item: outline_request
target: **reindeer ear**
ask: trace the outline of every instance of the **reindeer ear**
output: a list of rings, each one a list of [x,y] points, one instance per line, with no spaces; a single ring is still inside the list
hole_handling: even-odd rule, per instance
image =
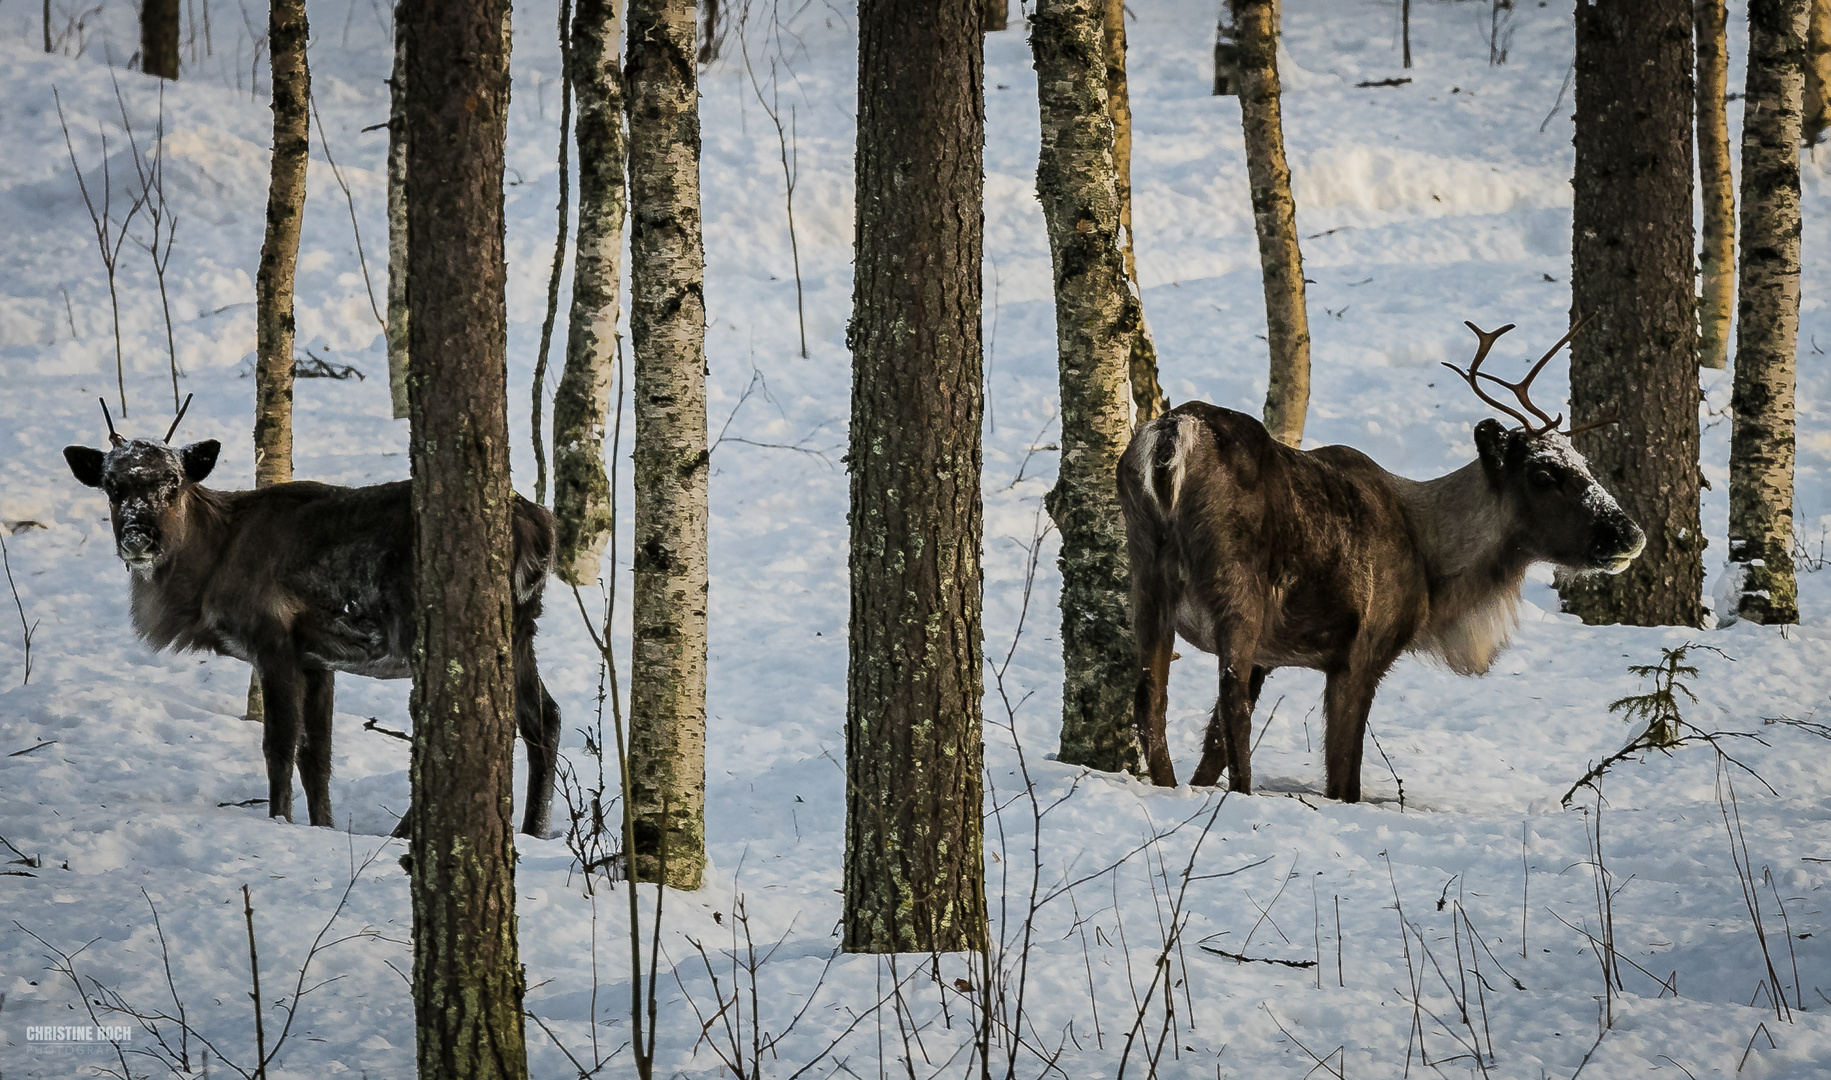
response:
[[[1506,469],[1514,437],[1500,422],[1490,417],[1480,422],[1473,431],[1479,457],[1491,483],[1498,485]]]
[[[74,476],[80,483],[93,488],[102,487],[105,454],[99,450],[78,445],[65,447],[63,453]]]
[[[214,468],[220,449],[220,443],[216,440],[207,440],[187,445],[179,452],[187,477],[191,482],[199,483],[207,477]]]

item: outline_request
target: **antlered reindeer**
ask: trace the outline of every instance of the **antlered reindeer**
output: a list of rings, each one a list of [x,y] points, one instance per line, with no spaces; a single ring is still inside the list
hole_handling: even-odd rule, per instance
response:
[[[269,815],[291,820],[295,760],[304,786],[311,825],[333,825],[329,788],[334,679],[338,670],[378,678],[407,678],[416,630],[412,554],[415,527],[407,481],[352,488],[309,482],[282,483],[250,491],[216,491],[201,486],[216,462],[221,444],[210,439],[174,449],[168,445],[178,419],[160,443],[117,435],[103,403],[112,448],[67,447],[63,454],[78,481],[107,493],[118,555],[131,571],[131,609],[135,630],[151,647],[214,652],[248,661],[258,671],[265,708],[263,750],[269,775]],[[539,677],[532,643],[555,546],[554,520],[548,510],[515,496],[513,508],[513,652],[518,727],[528,750],[528,788],[522,832],[540,837],[548,831],[561,723],[559,710]]]
[[[1185,404],[1140,427],[1121,460],[1118,479],[1130,557],[1133,619],[1140,670],[1133,713],[1153,783],[1175,785],[1165,741],[1166,682],[1175,634],[1219,658],[1221,685],[1192,783],[1214,785],[1225,767],[1233,791],[1251,792],[1250,719],[1267,672],[1282,666],[1324,671],[1326,795],[1358,802],[1363,738],[1375,690],[1394,661],[1406,650],[1433,655],[1459,674],[1484,674],[1516,625],[1521,582],[1529,565],[1543,560],[1576,571],[1620,572],[1644,548],[1644,533],[1596,481],[1560,426],[1528,399],[1529,384],[1579,327],[1575,326],[1516,384],[1479,370],[1494,342],[1513,325],[1488,333],[1467,322],[1480,341],[1468,371],[1455,368],[1482,400],[1520,422],[1516,430],[1488,418],[1473,428],[1478,460],[1435,480],[1416,481],[1390,474],[1360,452],[1340,445],[1300,451],[1276,442],[1257,419],[1198,401]],[[1481,379],[1509,388],[1536,421],[1487,394]]]

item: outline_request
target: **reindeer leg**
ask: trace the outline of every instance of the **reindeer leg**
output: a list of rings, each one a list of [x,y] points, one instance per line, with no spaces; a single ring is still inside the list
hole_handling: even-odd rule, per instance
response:
[[[267,767],[270,793],[268,803],[270,817],[283,818],[292,822],[293,777],[300,739],[303,704],[303,674],[290,658],[262,662],[259,666],[264,708],[263,752]]]
[[[1204,741],[1203,756],[1191,783],[1200,786],[1217,784],[1223,766],[1229,773],[1229,790],[1243,793],[1251,792],[1250,742],[1251,720],[1257,690],[1262,684],[1262,676],[1255,680],[1252,673],[1263,669],[1248,665],[1258,652],[1256,636],[1257,618],[1245,618],[1237,614],[1215,620],[1228,629],[1224,636],[1217,636],[1217,655],[1220,666],[1219,692]]]
[[[1158,597],[1140,589],[1134,589],[1134,621],[1139,673],[1134,702],[1134,721],[1143,758],[1153,785],[1175,787],[1174,766],[1166,748],[1167,679],[1174,645],[1174,631],[1167,616],[1168,612]]]
[[[306,795],[310,825],[331,828],[334,824],[329,785],[332,769],[332,720],[334,708],[334,671],[306,669],[303,681],[303,726],[298,765]]]
[[[1361,798],[1361,773],[1363,744],[1371,705],[1377,685],[1384,673],[1384,667],[1372,672],[1363,666],[1351,666],[1348,670],[1328,673],[1325,694],[1325,738],[1326,796],[1346,802],[1358,802]]]
[[[543,839],[551,828],[551,805],[555,785],[561,732],[561,713],[540,678],[533,648],[534,624],[525,604],[518,607],[515,663],[517,724],[526,747],[528,776],[522,830],[527,835]]]

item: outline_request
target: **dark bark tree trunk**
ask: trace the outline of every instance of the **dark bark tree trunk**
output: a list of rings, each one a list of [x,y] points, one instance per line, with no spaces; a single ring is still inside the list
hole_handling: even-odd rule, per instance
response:
[[[1697,0],[1695,5],[1697,134],[1698,162],[1703,211],[1700,265],[1702,293],[1699,303],[1699,366],[1718,370],[1726,367],[1735,296],[1735,180],[1731,169],[1726,100],[1728,58],[1727,53],[1725,0]]]
[[[704,864],[704,762],[706,655],[708,454],[704,376],[705,319],[699,181],[700,137],[695,59],[695,9],[692,0],[630,0],[626,72],[631,220],[631,322],[634,357],[635,465],[633,631],[630,755],[634,800],[637,879],[697,889]]]
[[[850,578],[844,948],[855,953],[983,950],[987,939],[982,843],[981,434],[982,409],[983,63],[979,8],[946,0],[864,0],[860,5],[854,312],[847,339],[854,358],[850,451]]]
[[[403,114],[405,83],[404,42],[399,33],[397,8],[394,60],[390,82],[389,142],[387,180],[388,184],[389,272],[386,342],[392,415],[397,419],[409,418],[410,413],[407,386],[408,340],[406,206],[405,197],[406,147]]]
[[[1572,299],[1574,312],[1594,319],[1571,343],[1571,422],[1576,426],[1614,414],[1621,422],[1582,433],[1574,439],[1600,480],[1647,533],[1647,549],[1618,576],[1588,575],[1560,580],[1564,607],[1589,622],[1697,626],[1702,616],[1697,340],[1692,178],[1692,14],[1689,0],[1600,0],[1577,7]]]
[[[1037,188],[1051,242],[1058,348],[1062,436],[1058,481],[1045,501],[1061,535],[1063,707],[1060,760],[1110,771],[1138,768],[1138,743],[1131,719],[1137,660],[1128,610],[1129,574],[1117,489],[1117,465],[1132,433],[1132,390],[1129,377],[1140,312],[1126,274],[1114,153],[1115,129],[1108,115],[1105,0],[1041,0],[1033,14],[1031,41],[1037,74],[1042,129]]]
[[[1742,145],[1742,238],[1736,358],[1731,408],[1734,424],[1730,454],[1728,560],[1739,584],[1736,612],[1718,612],[1720,621],[1735,617],[1766,624],[1796,623],[1799,617],[1793,551],[1795,371],[1800,295],[1800,151],[1810,0],[1751,0],[1748,10],[1750,47]]]
[[[178,0],[143,0],[141,16],[141,71],[170,80],[177,80],[179,76],[180,5]],[[290,9],[297,6],[280,0],[274,7],[285,6]],[[302,7],[298,7],[297,18],[302,26],[304,19]],[[276,24],[270,21],[270,34]]]
[[[1008,28],[1008,0],[981,0],[984,5],[983,14],[982,29],[987,32],[1003,31]]]
[[[1310,338],[1300,249],[1282,131],[1279,77],[1276,64],[1279,6],[1272,0],[1235,0],[1240,46],[1240,96],[1252,206],[1261,260],[1266,304],[1270,367],[1264,421],[1272,435],[1293,448],[1301,443],[1307,412],[1310,372]]]
[[[404,125],[406,144],[412,499],[415,518],[414,573],[418,598],[411,706],[414,722],[409,819],[418,1075],[445,1078],[521,1078],[527,1075],[522,1002],[525,989],[516,935],[511,771],[515,733],[510,588],[511,498],[507,408],[503,168],[510,86],[507,0],[403,0],[398,30],[406,39]]]
[[[309,106],[311,90],[307,50],[309,31],[304,0],[271,0],[269,30],[274,128],[265,234],[257,274],[257,350],[255,374],[255,487],[292,481],[294,350],[294,291],[309,159]],[[251,677],[247,700],[247,716],[252,722],[265,720],[259,680]],[[281,815],[290,808],[269,806],[270,814]]]
[[[1212,96],[1238,96],[1241,83],[1239,31],[1235,0],[1221,0],[1213,56]]]
[[[1142,423],[1162,414],[1170,407],[1159,382],[1155,344],[1143,312],[1133,230],[1131,169],[1132,151],[1132,120],[1126,64],[1125,0],[1100,0],[1103,22],[1108,115],[1113,129],[1113,169],[1125,270],[1129,285],[1127,301],[1135,310],[1135,329],[1130,351],[1129,374],[1135,410],[1134,423]]]
[[[554,460],[554,508],[558,526],[557,574],[570,584],[587,585],[597,579],[613,521],[610,478],[602,456],[615,376],[621,253],[626,202],[622,78],[619,51],[622,28],[616,0],[579,0],[571,33],[573,78],[579,111],[576,127],[579,169],[579,208],[565,367],[557,388],[553,408]]]

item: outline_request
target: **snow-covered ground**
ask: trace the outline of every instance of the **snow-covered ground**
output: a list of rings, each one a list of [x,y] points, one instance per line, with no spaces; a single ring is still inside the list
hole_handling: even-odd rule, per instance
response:
[[[1046,540],[1028,621],[1005,676],[1036,797],[1050,810],[1035,834],[1003,705],[988,699],[989,865],[995,933],[1021,935],[1036,848],[1043,893],[1028,961],[1025,1042],[1061,1051],[1055,1076],[1115,1076],[1188,865],[1183,945],[1170,956],[1169,1037],[1160,982],[1126,1064],[1127,1076],[1225,1076],[1461,1074],[1587,1076],[1831,1076],[1831,743],[1769,718],[1822,718],[1831,692],[1831,573],[1804,574],[1799,628],[1591,629],[1558,614],[1547,574],[1534,575],[1516,644],[1482,680],[1402,660],[1376,700],[1364,805],[1321,800],[1319,676],[1283,671],[1267,687],[1255,798],[1161,790],[1048,762],[1060,699],[1052,541]],[[44,943],[142,1011],[176,1011],[237,1064],[254,1053],[242,885],[253,898],[271,1040],[307,949],[370,852],[332,937],[373,928],[318,955],[292,1033],[271,1075],[405,1077],[414,1063],[407,885],[386,832],[407,798],[406,748],[361,724],[405,725],[406,684],[340,679],[333,832],[266,820],[258,729],[240,720],[248,669],[234,660],[151,654],[126,628],[126,573],[112,553],[104,500],[70,478],[59,449],[104,438],[95,398],[116,393],[108,291],[58,123],[54,87],[92,186],[106,133],[117,215],[132,172],[111,75],[145,148],[160,108],[156,84],[117,65],[133,50],[135,5],[105,0],[79,58],[42,53],[35,5],[0,8],[0,221],[0,514],[33,645],[30,684],[9,598],[0,625],[0,836],[43,865],[0,865],[0,1076],[67,1077],[120,1065],[107,1047],[32,1039],[35,1027],[91,1022]],[[693,1010],[718,1008],[692,943],[728,950],[739,896],[758,942],[784,942],[758,973],[763,1028],[784,1036],[762,1075],[857,1075],[963,1076],[970,1010],[954,979],[982,980],[949,957],[936,983],[922,961],[831,956],[841,897],[847,414],[855,22],[839,1],[783,8],[783,33],[750,27],[752,58],[775,57],[800,156],[796,206],[811,359],[799,359],[778,144],[733,47],[703,76],[704,190],[714,451],[707,885],[664,900],[659,1075],[719,1075]],[[1519,5],[1505,66],[1488,67],[1488,5],[1416,4],[1408,86],[1359,88],[1399,72],[1395,5],[1364,0],[1288,0],[1285,119],[1310,286],[1315,372],[1309,439],[1353,444],[1409,476],[1437,475],[1469,459],[1480,406],[1436,364],[1470,354],[1463,321],[1518,322],[1506,358],[1536,353],[1562,330],[1568,303],[1571,27],[1568,6]],[[1207,96],[1214,0],[1146,0],[1131,25],[1139,261],[1168,393],[1256,410],[1265,390],[1262,308],[1235,101]],[[164,95],[169,202],[180,218],[169,283],[192,437],[223,440],[217,485],[249,484],[253,306],[270,122],[253,41],[266,16],[217,5],[211,46]],[[986,652],[1001,658],[1017,629],[1027,557],[1052,461],[1054,352],[1046,238],[1032,191],[1038,119],[1026,44],[1015,29],[987,37]],[[405,477],[406,425],[389,419],[384,356],[342,194],[315,137],[297,302],[300,347],[370,377],[298,384],[297,474],[353,484]],[[629,1075],[625,893],[586,898],[561,840],[522,842],[517,887],[531,1011],[589,1062],[594,1002],[607,1075]],[[1706,727],[1758,734],[1734,749],[1773,788],[1734,772],[1741,833],[1733,851],[1708,747],[1616,766],[1599,819],[1624,991],[1608,1004],[1590,934],[1600,934],[1588,793],[1563,810],[1565,787],[1634,733],[1606,705],[1648,687],[1626,670],[1690,640],[1708,644],[1686,715]],[[552,0],[518,5],[508,189],[512,390],[526,401],[553,243],[558,65]],[[389,48],[384,4],[313,0],[313,77],[331,148],[351,188],[378,297],[385,268],[383,147]],[[1807,163],[1797,521],[1815,553],[1831,517],[1831,374],[1816,335],[1831,345],[1831,184]],[[130,434],[160,433],[172,414],[163,322],[148,256],[129,242],[119,259]],[[567,752],[581,768],[598,682],[593,649],[570,605],[552,603],[541,634],[543,670],[567,717]],[[1728,383],[1706,373],[1705,519],[1713,567],[1724,551]],[[1212,659],[1187,651],[1172,682],[1172,747],[1186,776],[1216,679]],[[529,1025],[535,1075],[576,1075],[552,1039]],[[1743,842],[1776,979],[1770,980],[1738,868]],[[512,409],[519,486],[533,486],[525,404]],[[1311,968],[1234,962],[1199,947],[1318,964]],[[900,1005],[876,1010],[897,976],[908,980]],[[1018,1075],[1050,1071],[1025,1049]]]

